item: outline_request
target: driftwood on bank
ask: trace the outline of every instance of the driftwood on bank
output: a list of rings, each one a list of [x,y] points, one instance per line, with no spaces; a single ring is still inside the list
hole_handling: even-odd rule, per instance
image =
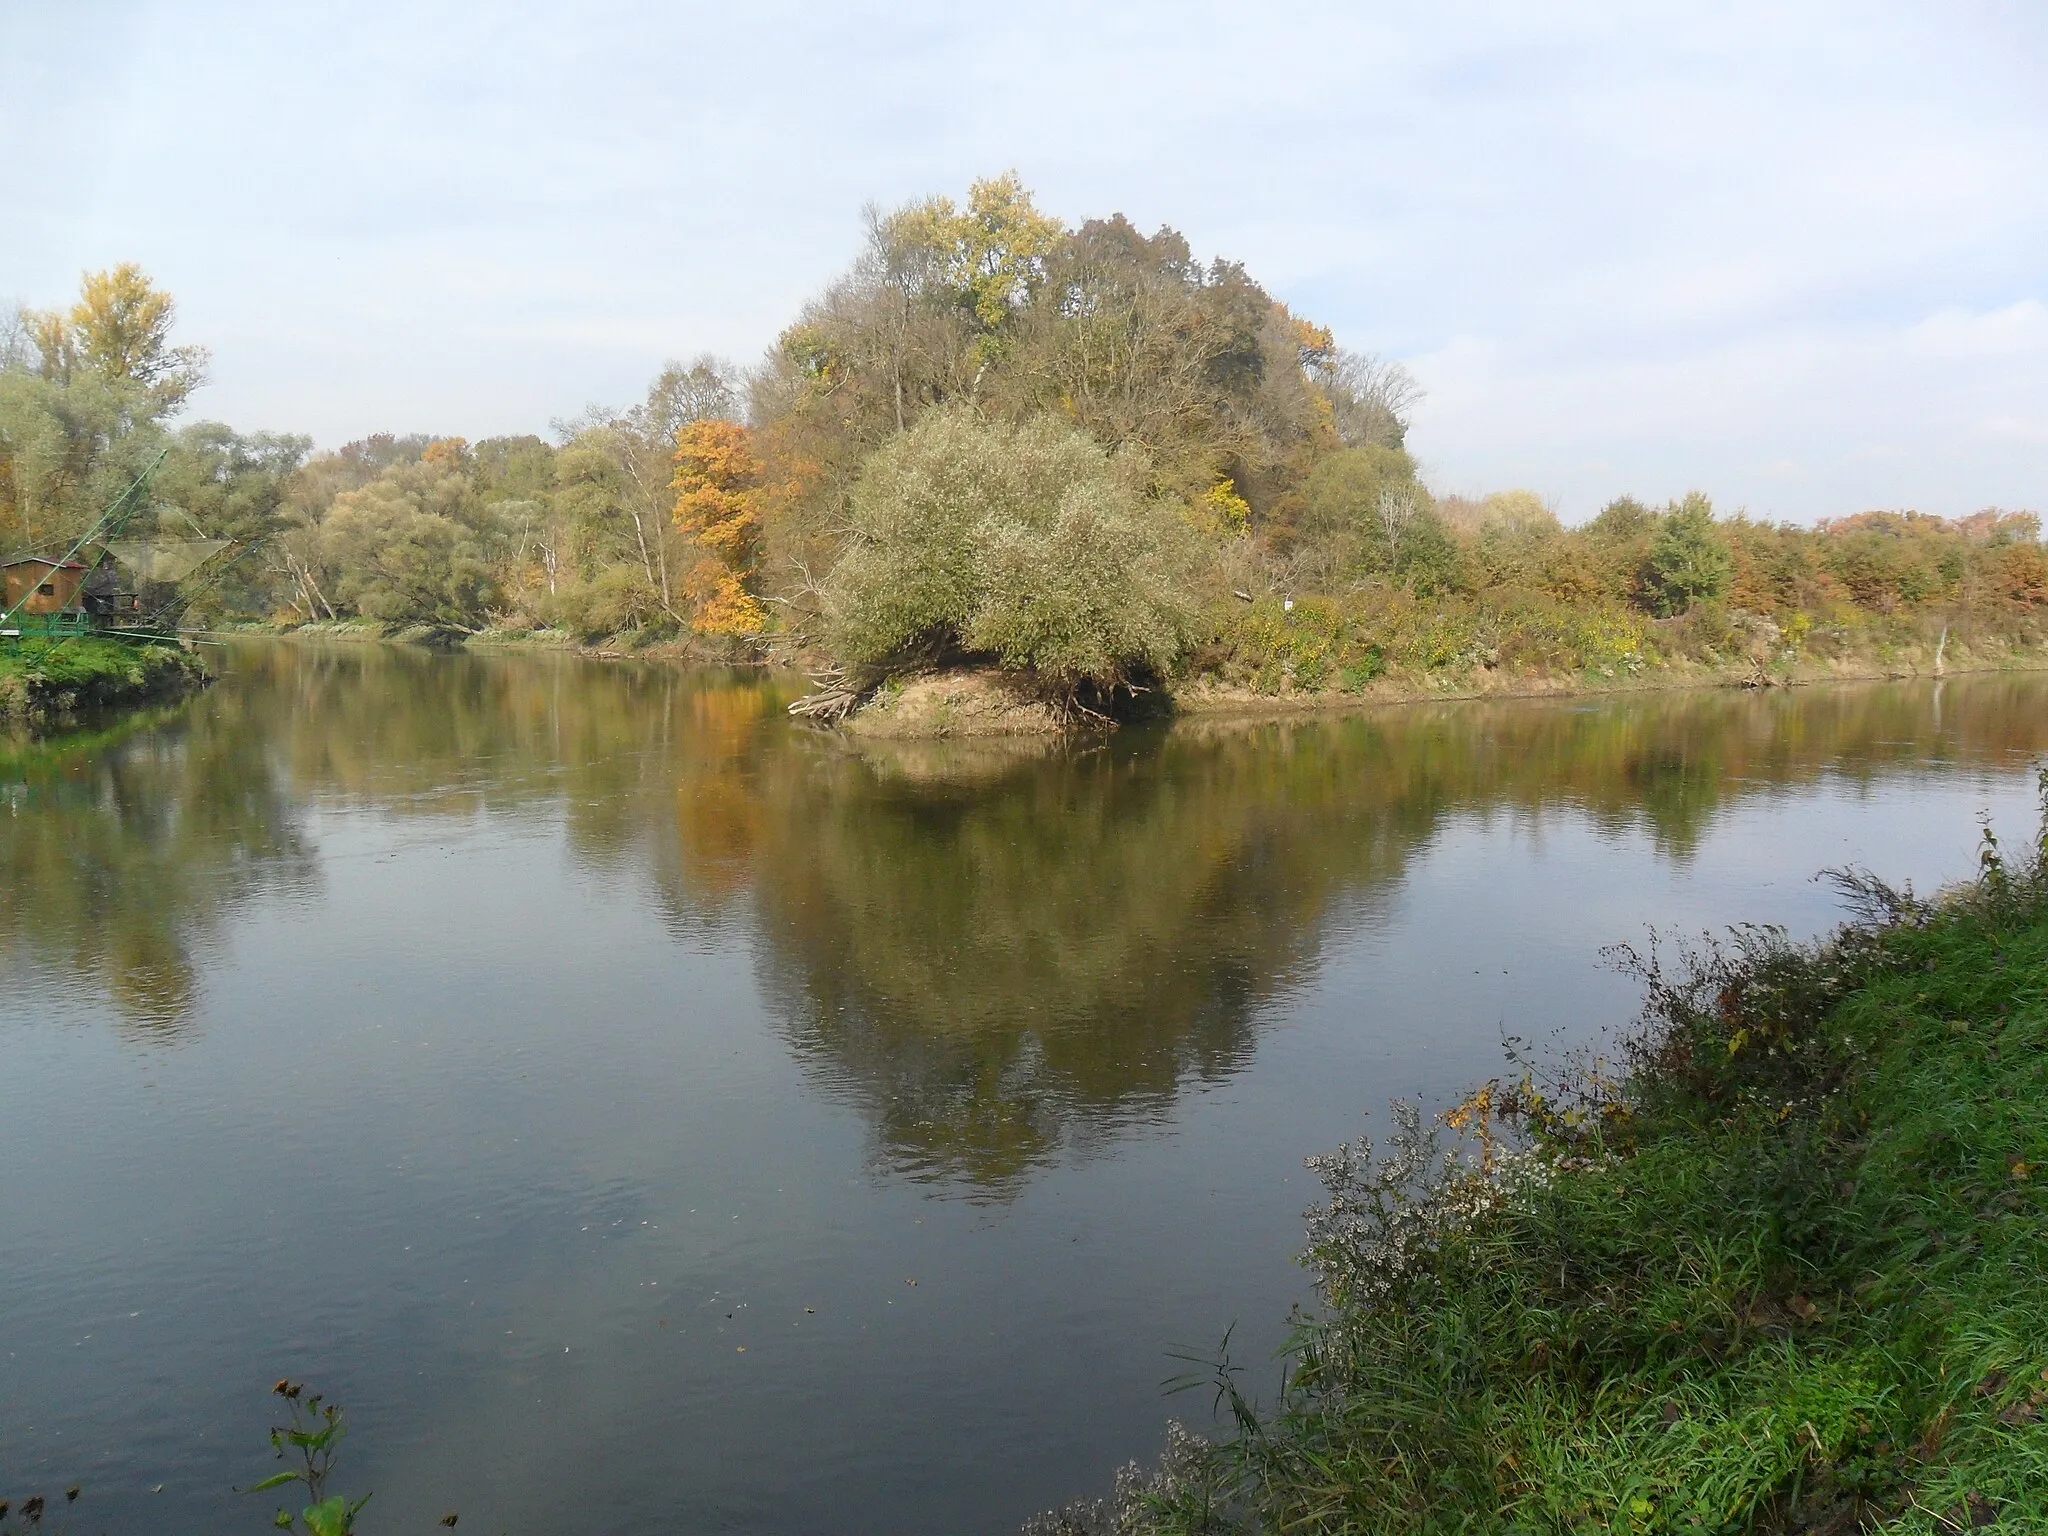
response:
[[[827,672],[807,674],[815,687],[815,691],[791,703],[787,708],[792,716],[821,723],[835,724],[845,719],[863,701],[863,691],[849,680],[843,670],[835,668]]]

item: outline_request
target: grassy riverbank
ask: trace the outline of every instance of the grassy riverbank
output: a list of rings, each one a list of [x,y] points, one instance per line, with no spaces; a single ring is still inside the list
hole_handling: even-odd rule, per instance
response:
[[[1843,603],[1824,612],[1763,613],[1711,602],[1662,621],[1610,600],[1567,602],[1529,592],[1420,600],[1399,590],[1379,590],[1338,599],[1262,600],[1218,614],[1209,637],[1189,658],[1180,692],[1197,701],[1205,697],[1315,701],[1360,697],[1577,691],[1715,683],[1781,684],[1836,679],[1918,675],[2048,665],[2048,615],[2017,605],[1874,614]]]
[[[99,709],[129,706],[172,698],[202,686],[208,676],[197,656],[173,644],[144,644],[89,636],[51,642],[28,640],[0,642],[0,721],[40,723]]]
[[[1177,1435],[1159,1470],[1126,1475],[1113,1499],[1037,1522],[1040,1532],[1660,1532],[2048,1530],[2048,787],[2042,835],[2018,852],[1986,840],[1980,878],[1930,906],[1868,881],[1854,887],[1865,916],[1823,945],[1798,947],[1768,929],[1739,932],[1728,949],[1643,964],[1649,1004],[1615,1071],[1582,1061],[1556,1080],[1494,1085],[1429,1132],[1413,1117],[1377,1161],[1361,1146],[1317,1161],[1330,1201],[1311,1215],[1309,1253],[1323,1305],[1298,1331],[1288,1386],[1274,1409],[1256,1413],[1221,1372],[1240,1433],[1219,1449]],[[1460,1134],[1460,1155],[1445,1161],[1434,1141]]]

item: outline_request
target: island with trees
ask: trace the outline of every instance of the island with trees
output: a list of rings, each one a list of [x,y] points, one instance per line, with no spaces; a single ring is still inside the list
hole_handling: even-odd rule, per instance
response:
[[[1367,699],[1863,676],[2038,664],[2048,632],[2048,557],[2036,514],[1990,508],[1956,520],[1905,510],[1859,510],[1811,527],[1718,514],[1705,493],[1613,501],[1583,526],[1566,527],[1537,493],[1433,494],[1405,442],[1419,387],[1400,364],[1349,351],[1227,259],[1201,260],[1171,228],[1146,235],[1121,216],[1063,225],[1008,174],[868,217],[863,248],[747,371],[707,356],[663,368],[638,403],[561,419],[547,437],[375,436],[316,454],[305,437],[172,422],[203,375],[204,351],[170,344],[171,302],[132,265],[89,276],[74,310],[20,313],[0,342],[0,546],[40,552],[86,524],[114,486],[163,451],[149,518],[162,529],[259,548],[193,609],[206,622],[466,643],[539,644],[800,666],[819,681],[799,711],[879,733],[1034,731],[1110,723],[1139,709],[1279,709]]]

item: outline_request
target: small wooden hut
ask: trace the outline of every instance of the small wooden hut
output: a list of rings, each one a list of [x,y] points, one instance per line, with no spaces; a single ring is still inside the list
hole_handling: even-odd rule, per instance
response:
[[[17,557],[0,565],[0,574],[4,574],[5,601],[0,610],[21,615],[45,616],[82,611],[81,589],[89,568],[78,560],[57,560],[32,555]]]

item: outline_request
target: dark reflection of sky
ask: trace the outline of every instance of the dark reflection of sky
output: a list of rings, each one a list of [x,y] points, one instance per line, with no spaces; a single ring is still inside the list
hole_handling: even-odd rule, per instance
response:
[[[1969,870],[1980,808],[2016,831],[2031,824],[2027,760],[2048,742],[2048,680],[1954,680],[1941,696],[1899,689],[1859,715],[1824,693],[1728,712],[1726,698],[1613,704],[1633,725],[1588,737],[1509,706],[1201,739],[1129,740],[1088,759],[990,770],[844,759],[732,694],[652,672],[515,661],[298,662],[264,652],[181,721],[103,746],[33,782],[34,805],[78,829],[80,863],[0,814],[0,858],[17,878],[0,903],[0,1232],[0,1494],[81,1479],[105,1528],[200,1532],[263,1519],[225,1491],[264,1472],[268,1382],[305,1374],[353,1406],[348,1477],[394,1527],[460,1509],[467,1529],[991,1530],[1095,1486],[1158,1439],[1172,1348],[1212,1346],[1230,1325],[1257,1381],[1302,1277],[1289,1261],[1313,1190],[1299,1160],[1357,1131],[1396,1093],[1440,1099],[1499,1068],[1502,1031],[1575,1043],[1627,1019],[1635,996],[1598,958],[1609,941],[1757,918],[1809,933],[1833,919],[1817,869],[1854,860],[1929,886]],[[176,953],[192,981],[172,1029],[140,1027],[108,956],[140,934]],[[105,889],[120,868],[149,871],[152,896]],[[1123,945],[1086,948],[1093,916]]]

